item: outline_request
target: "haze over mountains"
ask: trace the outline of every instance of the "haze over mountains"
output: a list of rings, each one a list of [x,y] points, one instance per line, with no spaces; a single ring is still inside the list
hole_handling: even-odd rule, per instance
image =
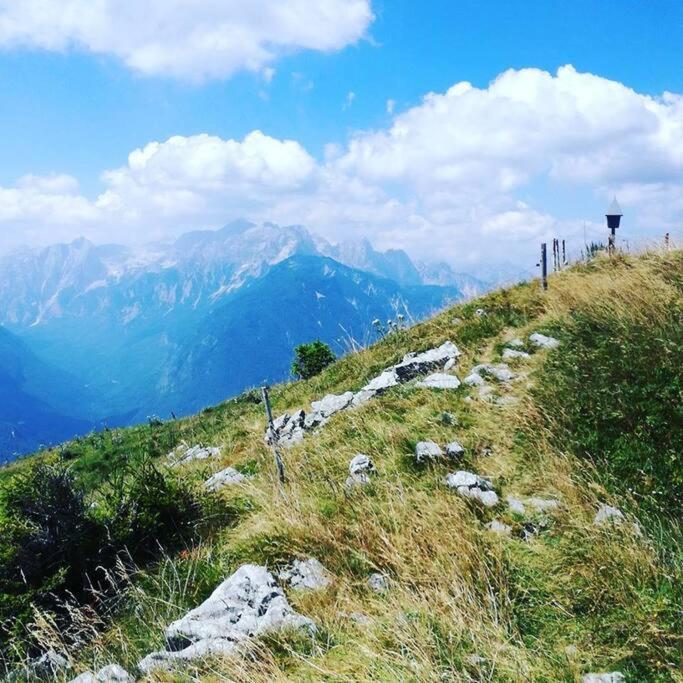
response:
[[[130,424],[154,415],[185,414],[220,401],[258,383],[286,379],[294,345],[320,337],[339,354],[347,350],[351,341],[371,341],[371,320],[394,318],[398,313],[416,321],[451,301],[484,289],[483,283],[471,277],[454,273],[446,264],[414,264],[403,250],[376,251],[368,241],[331,245],[300,226],[256,225],[240,219],[218,230],[188,232],[174,242],[135,249],[118,245],[97,246],[84,239],[39,249],[21,248],[0,259],[0,321],[4,353],[0,362],[0,460],[102,424]]]

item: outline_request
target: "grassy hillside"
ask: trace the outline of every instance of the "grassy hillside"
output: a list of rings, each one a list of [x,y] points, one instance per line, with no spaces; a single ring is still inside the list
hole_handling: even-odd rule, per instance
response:
[[[481,399],[475,387],[443,392],[403,383],[363,406],[336,414],[324,428],[284,453],[288,482],[281,491],[265,441],[263,407],[251,393],[187,419],[97,434],[0,470],[0,586],[14,601],[23,584],[10,581],[13,551],[6,529],[17,532],[16,490],[25,491],[38,464],[69,472],[72,487],[83,495],[83,516],[97,515],[104,528],[118,516],[103,511],[150,494],[160,481],[169,493],[144,519],[148,545],[156,528],[164,533],[166,549],[118,562],[108,572],[118,590],[109,592],[101,580],[95,593],[82,592],[81,607],[32,609],[19,600],[25,623],[6,627],[4,654],[9,659],[26,657],[29,646],[53,647],[69,658],[74,673],[116,662],[133,672],[142,656],[163,646],[165,626],[205,599],[220,582],[246,561],[276,568],[296,558],[317,557],[335,578],[325,590],[286,593],[293,607],[318,625],[314,638],[294,633],[256,639],[243,657],[208,658],[147,679],[162,681],[577,681],[587,671],[622,671],[628,681],[680,681],[683,586],[680,524],[683,457],[681,400],[683,252],[595,260],[553,276],[546,294],[534,283],[520,285],[454,308],[334,364],[316,378],[273,388],[274,414],[305,407],[326,394],[356,390],[409,351],[423,351],[451,339],[463,352],[454,371],[462,379],[477,362],[499,362],[506,341],[521,337],[530,356],[509,362],[518,377],[508,385],[496,385],[493,401]],[[460,469],[491,477],[501,503],[490,510],[447,489],[444,475]],[[457,439],[467,450],[459,462],[417,466],[412,453],[421,439],[444,444]],[[163,456],[181,441],[221,446],[221,456],[169,469]],[[369,486],[349,491],[344,486],[350,460],[358,451],[370,455],[378,471]],[[202,483],[209,475],[229,465],[252,477],[244,484],[205,494]],[[558,499],[557,510],[515,514],[505,497]],[[613,504],[625,514],[624,524],[595,525],[593,519],[601,503]],[[559,338],[557,350],[536,350],[525,341],[537,330]],[[366,579],[372,571],[386,575],[390,588],[382,594],[371,590]],[[56,574],[47,586],[32,587],[39,603],[45,593],[62,589]],[[510,536],[494,534],[484,525],[494,519],[510,526]],[[195,516],[186,528],[171,514]],[[138,480],[146,468],[162,479]],[[123,546],[130,529],[119,534]]]

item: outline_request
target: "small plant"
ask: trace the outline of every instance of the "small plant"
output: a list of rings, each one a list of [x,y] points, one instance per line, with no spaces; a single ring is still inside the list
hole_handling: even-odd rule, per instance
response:
[[[318,374],[326,367],[335,361],[336,357],[328,345],[319,340],[313,342],[299,345],[295,349],[295,358],[291,367],[292,374],[302,379],[308,379]]]
[[[388,319],[384,325],[380,319],[374,319],[372,322],[372,326],[378,338],[382,339],[389,335],[402,331],[406,329],[405,316],[402,314],[398,314],[395,319]]]

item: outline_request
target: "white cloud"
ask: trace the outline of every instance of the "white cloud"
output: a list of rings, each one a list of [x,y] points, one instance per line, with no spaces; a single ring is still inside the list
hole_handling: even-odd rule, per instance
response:
[[[352,105],[356,98],[356,93],[353,91],[349,91],[346,96],[345,99],[344,104],[342,108],[344,110],[349,109]]]
[[[602,210],[595,216],[595,197],[601,202],[616,192],[626,211],[624,235],[683,231],[683,96],[647,97],[613,81],[563,67],[555,75],[535,69],[505,72],[484,89],[460,82],[441,94],[429,93],[419,105],[394,116],[386,130],[359,131],[345,144],[329,143],[322,160],[316,160],[297,141],[276,139],[255,130],[242,140],[226,140],[208,135],[178,136],[131,151],[127,164],[102,174],[106,189],[91,203],[79,194],[74,178],[56,176],[46,179],[23,178],[12,188],[0,189],[10,200],[0,201],[0,224],[21,221],[52,226],[57,218],[80,232],[98,230],[120,239],[143,239],[180,233],[188,228],[218,226],[235,217],[302,223],[332,239],[367,236],[382,247],[401,247],[424,259],[447,259],[456,264],[483,256],[493,260],[534,260],[541,240],[556,236],[569,238],[571,249],[583,244],[583,219],[589,221],[589,239],[597,236]],[[558,220],[553,214],[555,193],[585,198],[568,219]]]
[[[392,114],[394,113],[394,111],[396,103],[394,99],[388,99],[386,103],[386,109],[387,113]]]
[[[57,51],[76,49],[113,56],[141,74],[171,76],[191,80],[227,77],[239,70],[259,71],[283,53],[303,49],[326,51],[338,50],[361,39],[373,19],[369,0],[234,0],[93,0],[0,0],[0,47],[9,48],[25,47]]]

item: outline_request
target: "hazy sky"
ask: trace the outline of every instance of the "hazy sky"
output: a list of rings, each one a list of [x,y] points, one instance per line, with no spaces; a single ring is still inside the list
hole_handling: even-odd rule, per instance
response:
[[[96,241],[145,242],[199,227],[217,227],[237,217],[302,224],[332,240],[368,236],[378,247],[402,247],[417,257],[448,260],[458,268],[479,260],[533,260],[539,242],[557,234],[579,249],[585,235],[596,240],[605,233],[602,213],[612,195],[617,194],[625,214],[622,236],[633,240],[683,232],[683,3],[679,0],[499,0],[248,0],[0,0],[0,250],[22,243],[43,244],[85,235]]]

